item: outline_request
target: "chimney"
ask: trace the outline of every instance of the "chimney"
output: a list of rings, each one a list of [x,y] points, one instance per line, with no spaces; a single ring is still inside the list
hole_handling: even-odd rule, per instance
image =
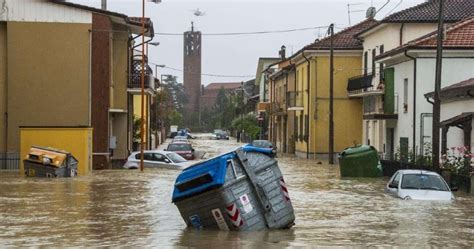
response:
[[[107,10],[107,0],[101,0],[101,9],[103,10]]]
[[[280,52],[279,50],[279,55],[281,59],[281,60],[285,60],[286,58],[286,46],[282,45],[281,48]]]

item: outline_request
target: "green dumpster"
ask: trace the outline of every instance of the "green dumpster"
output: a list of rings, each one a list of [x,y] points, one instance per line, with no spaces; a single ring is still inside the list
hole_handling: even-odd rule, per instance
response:
[[[383,175],[381,165],[379,159],[377,150],[373,146],[361,145],[363,146],[351,147],[346,149],[339,154],[339,160],[341,177],[380,177]]]

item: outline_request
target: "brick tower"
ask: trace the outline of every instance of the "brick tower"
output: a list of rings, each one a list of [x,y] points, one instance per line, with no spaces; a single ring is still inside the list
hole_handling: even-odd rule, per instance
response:
[[[193,22],[192,24],[191,31],[185,32],[184,35],[184,62],[183,71],[184,77],[183,81],[184,87],[185,92],[188,99],[188,103],[185,107],[186,113],[198,113],[200,110],[201,81],[201,31],[194,31]]]

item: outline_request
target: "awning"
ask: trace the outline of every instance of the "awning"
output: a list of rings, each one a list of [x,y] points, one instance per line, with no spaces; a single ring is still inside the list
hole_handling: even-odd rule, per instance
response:
[[[470,121],[471,121],[474,116],[474,112],[466,112],[441,122],[440,125],[445,127],[448,126],[458,126],[456,127],[462,126],[465,122]]]

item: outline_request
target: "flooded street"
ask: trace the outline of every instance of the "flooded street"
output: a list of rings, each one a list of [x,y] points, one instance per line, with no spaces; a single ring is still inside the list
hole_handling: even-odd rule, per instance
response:
[[[417,246],[442,246],[471,247],[474,242],[474,198],[462,192],[456,193],[457,200],[452,203],[405,201],[393,198],[382,192],[387,179],[340,179],[337,167],[305,160],[286,157],[279,157],[279,164],[285,176],[296,217],[295,226],[289,230],[240,233],[236,232],[202,231],[187,229],[175,205],[170,202],[174,181],[179,172],[166,169],[147,169],[142,173],[136,170],[96,171],[86,177],[55,179],[22,178],[15,172],[0,172],[0,247],[13,246],[125,246],[194,247],[216,248],[237,247],[297,247],[334,245],[355,246],[382,246],[386,245]],[[239,146],[235,141],[212,141],[201,138],[193,141],[196,150],[206,151],[205,159]]]

